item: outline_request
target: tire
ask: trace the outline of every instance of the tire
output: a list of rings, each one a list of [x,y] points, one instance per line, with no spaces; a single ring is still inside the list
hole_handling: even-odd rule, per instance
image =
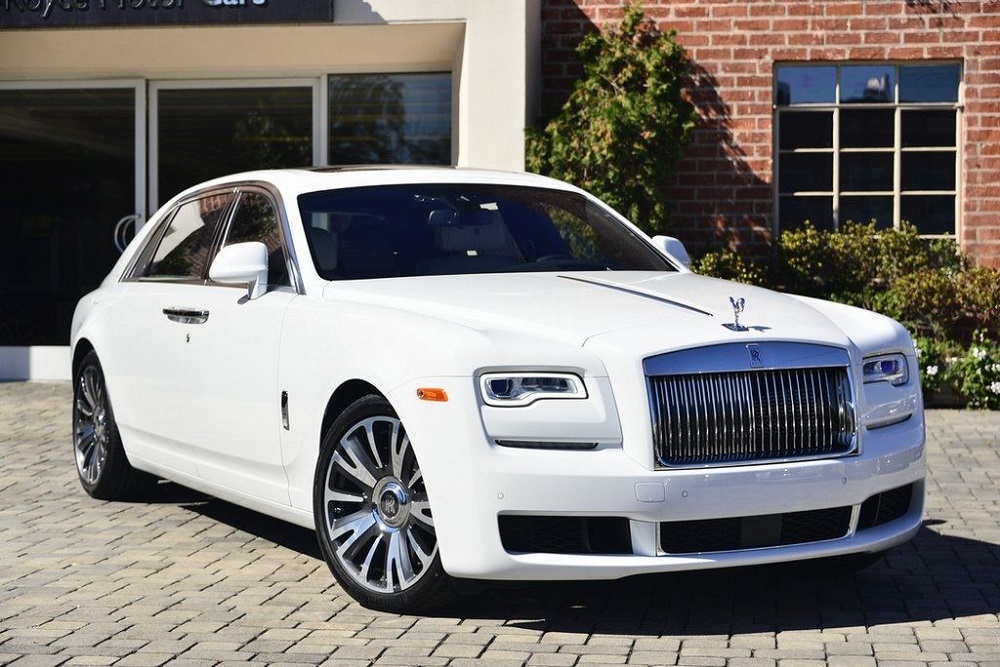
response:
[[[406,431],[389,402],[381,396],[369,395],[354,402],[333,422],[324,437],[314,480],[314,516],[319,543],[324,559],[341,587],[364,607],[394,613],[415,613],[441,606],[454,596],[453,580],[443,571],[429,500],[421,471]]]
[[[118,500],[133,499],[143,495],[155,482],[155,478],[132,467],[126,456],[115,420],[103,372],[96,353],[92,350],[85,357],[75,374],[72,418],[73,422],[73,446],[77,472],[82,486],[90,496],[103,500]]]

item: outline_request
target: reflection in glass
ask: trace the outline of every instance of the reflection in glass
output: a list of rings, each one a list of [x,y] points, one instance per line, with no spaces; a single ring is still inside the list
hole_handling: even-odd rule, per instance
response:
[[[956,113],[952,110],[903,110],[901,120],[902,147],[954,147],[956,143]]]
[[[840,191],[893,191],[893,153],[842,153],[840,160]]]
[[[451,77],[449,73],[411,74],[333,75],[329,76],[330,163],[337,164],[451,164]]]
[[[903,194],[901,208],[901,220],[915,225],[920,234],[938,235],[955,233],[955,195],[907,195]]]
[[[224,246],[248,242],[259,242],[264,244],[268,252],[268,285],[291,285],[290,278],[287,269],[287,263],[282,242],[277,213],[270,197],[258,192],[243,192],[232,216]]]
[[[797,112],[783,112],[780,116],[779,143],[779,150],[791,150],[803,148],[831,148],[833,144],[833,113],[829,111],[809,111]]]
[[[892,75],[894,67],[886,65],[872,66],[845,66],[841,68],[840,101],[844,103],[888,103],[893,101]]]
[[[222,214],[227,210],[231,197],[214,196],[192,201],[176,210],[153,255],[142,277],[175,280],[200,280],[205,273],[207,260]]]
[[[777,80],[776,101],[777,105],[788,105],[814,103],[833,103],[835,99],[836,77],[836,68],[832,66],[810,66],[806,67],[777,67]]]
[[[800,227],[806,220],[819,230],[833,230],[833,211],[832,196],[803,196],[801,197],[780,197],[778,216],[780,229],[792,229]]]
[[[956,186],[956,173],[955,153],[951,151],[944,152],[906,152],[902,154],[902,190],[954,190]]]
[[[135,89],[84,89],[0,90],[0,182],[4,183],[0,203],[0,227],[3,231],[3,242],[0,246],[0,345],[68,345],[70,322],[75,304],[82,295],[97,287],[118,258],[113,238],[117,221],[135,212]]]
[[[832,190],[833,158],[832,153],[795,153],[782,155],[779,167],[779,191],[783,193],[806,192],[827,192]]]
[[[840,116],[840,135],[841,147],[854,148],[892,147],[894,140],[894,111],[890,109],[860,109],[855,108],[842,110]]]
[[[209,179],[232,173],[265,168],[299,167],[312,165],[312,89],[305,87],[269,88],[167,89],[158,92],[159,199],[161,203],[188,187]]]
[[[913,66],[900,66],[900,102],[906,103],[921,102],[925,103],[936,102],[957,102],[960,77],[960,68],[958,64],[951,65]]]
[[[839,222],[841,226],[847,222],[853,222],[866,224],[875,220],[878,229],[887,229],[893,227],[893,196],[853,196],[845,195],[840,198]]]

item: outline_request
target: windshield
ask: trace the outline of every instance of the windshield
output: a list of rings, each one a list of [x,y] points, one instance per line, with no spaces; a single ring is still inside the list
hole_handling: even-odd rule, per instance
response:
[[[612,214],[582,195],[556,190],[515,186],[470,184],[409,184],[329,190],[301,195],[297,200],[314,262],[321,277],[330,280],[363,278],[530,271],[605,270],[675,270],[657,251],[614,218]]]

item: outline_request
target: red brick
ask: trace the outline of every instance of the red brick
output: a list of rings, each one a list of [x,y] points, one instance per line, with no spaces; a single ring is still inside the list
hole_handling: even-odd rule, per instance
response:
[[[981,261],[1000,265],[1000,239],[995,238],[1000,218],[1000,196],[995,195],[1000,178],[1000,2],[981,0],[952,0],[944,13],[896,0],[646,0],[647,13],[664,29],[677,28],[677,38],[699,67],[688,92],[703,118],[673,180],[671,193],[675,224],[691,240],[719,240],[740,244],[762,244],[770,235],[773,210],[773,69],[776,63],[813,61],[824,62],[943,59],[964,62],[966,95],[963,122],[961,179],[963,246]],[[547,106],[565,97],[572,84],[569,72],[579,70],[573,48],[585,32],[612,22],[627,0],[542,0],[544,68],[542,99]]]

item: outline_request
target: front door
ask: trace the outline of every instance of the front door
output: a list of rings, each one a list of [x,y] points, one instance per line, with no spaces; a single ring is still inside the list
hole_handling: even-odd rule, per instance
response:
[[[240,191],[223,246],[246,242],[263,242],[269,251],[269,275],[267,292],[258,298],[247,299],[247,288],[209,284],[199,290],[196,308],[207,314],[207,319],[192,332],[185,354],[185,383],[190,396],[188,416],[189,442],[198,459],[199,475],[205,480],[269,502],[289,505],[288,484],[282,464],[280,443],[281,407],[277,362],[280,340],[286,307],[296,296],[289,273],[280,228],[276,202],[263,190],[252,189]]]

